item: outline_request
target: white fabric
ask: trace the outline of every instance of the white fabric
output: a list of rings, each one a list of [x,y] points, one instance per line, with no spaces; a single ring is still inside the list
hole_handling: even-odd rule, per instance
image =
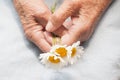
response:
[[[21,24],[14,8],[13,4],[11,0],[0,0],[0,80],[120,80],[120,0],[116,0],[107,11],[102,18],[97,26],[97,27],[92,37],[89,41],[84,44],[85,46],[85,53],[78,63],[69,67],[63,69],[58,71],[48,69],[39,63],[38,56],[40,52],[38,48],[27,40],[24,35]],[[52,4],[51,0],[46,0],[48,4]]]

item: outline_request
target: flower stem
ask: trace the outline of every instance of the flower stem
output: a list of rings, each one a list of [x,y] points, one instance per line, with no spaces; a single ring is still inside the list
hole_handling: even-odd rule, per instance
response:
[[[51,12],[54,13],[56,9],[57,4],[57,0],[55,0],[54,4],[51,6]]]
[[[61,38],[57,35],[53,33],[52,34],[53,36],[52,45],[61,44]],[[52,14],[55,12],[57,4],[57,0],[55,0],[54,4],[51,6],[51,10]]]

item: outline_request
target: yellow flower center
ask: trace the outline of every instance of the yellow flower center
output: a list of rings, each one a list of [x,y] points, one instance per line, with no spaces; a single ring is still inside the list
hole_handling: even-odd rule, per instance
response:
[[[59,58],[55,59],[54,60],[54,56],[49,56],[49,59],[48,60],[53,63],[59,63],[60,61],[60,59]]]
[[[74,57],[77,51],[75,47],[74,49],[73,47],[71,57]]]
[[[55,50],[55,52],[57,52],[61,57],[65,57],[67,54],[67,50],[63,47],[61,47]]]

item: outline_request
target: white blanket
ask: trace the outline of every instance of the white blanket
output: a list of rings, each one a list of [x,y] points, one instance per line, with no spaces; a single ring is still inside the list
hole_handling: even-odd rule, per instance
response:
[[[25,38],[21,24],[19,20],[19,18],[14,8],[13,4],[11,0],[0,0],[0,80],[120,80],[120,0],[115,0],[114,2],[107,11],[99,22],[95,31],[93,35],[89,41],[84,44],[85,50],[85,52],[83,56],[79,61],[79,62],[74,65],[71,66],[58,71],[52,70],[45,67],[39,63],[38,57],[40,53],[40,51],[36,46],[31,43]],[[47,4],[52,4],[51,0],[46,0]]]

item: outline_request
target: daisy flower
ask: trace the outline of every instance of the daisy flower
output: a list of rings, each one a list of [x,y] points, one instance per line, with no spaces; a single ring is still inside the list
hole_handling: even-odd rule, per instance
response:
[[[41,62],[41,63],[48,67],[52,68],[57,69],[61,68],[66,65],[65,61],[60,57],[52,53],[43,53],[45,54],[40,54],[39,60],[40,58]]]
[[[50,51],[50,52],[42,54],[41,53],[39,59],[41,59],[41,63],[47,66],[48,67],[54,68],[55,69],[59,69],[68,65],[69,64],[74,64],[80,57],[83,53],[83,47],[82,46],[78,46],[80,45],[80,41],[79,41],[75,43],[71,46],[63,45],[56,45],[52,46],[51,50]]]
[[[50,52],[55,54],[60,57],[64,60],[65,60],[66,64],[68,60],[68,56],[67,45],[62,45],[64,46],[60,45],[54,45],[51,50]]]
[[[71,46],[68,46],[67,50],[69,51],[69,63],[72,64],[73,64],[80,58],[84,51],[83,52],[83,48],[84,47],[80,46],[80,41],[79,41],[75,43]]]

